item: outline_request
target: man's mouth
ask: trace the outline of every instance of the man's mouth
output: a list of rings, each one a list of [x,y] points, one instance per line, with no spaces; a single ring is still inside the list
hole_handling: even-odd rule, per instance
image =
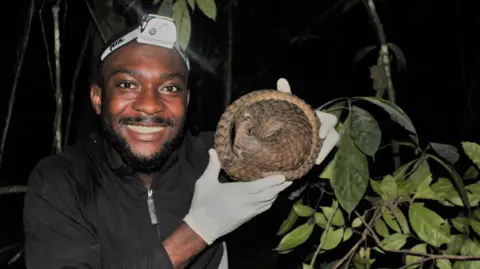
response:
[[[162,131],[162,130],[166,128],[163,126],[154,126],[136,125],[131,125],[130,124],[126,125],[127,128],[137,133],[144,134],[151,134]]]

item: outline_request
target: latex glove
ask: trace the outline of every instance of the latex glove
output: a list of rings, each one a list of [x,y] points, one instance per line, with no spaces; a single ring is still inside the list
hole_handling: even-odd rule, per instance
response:
[[[213,149],[209,150],[210,159],[209,163],[203,175],[196,181],[194,195],[189,213],[185,216],[184,220],[206,243],[210,245],[218,238],[231,232],[257,215],[262,213],[270,208],[280,192],[292,184],[292,181],[287,181],[283,175],[270,176],[259,180],[247,182],[238,182],[220,183],[218,178],[221,167],[216,151]]]
[[[316,164],[319,165],[333,149],[336,145],[340,139],[340,134],[336,131],[335,127],[338,121],[337,117],[331,114],[315,110],[316,113],[321,123],[319,131],[319,137],[324,140],[319,154],[316,160]],[[277,82],[277,90],[282,92],[286,92],[291,94],[291,88],[287,80],[281,77]]]

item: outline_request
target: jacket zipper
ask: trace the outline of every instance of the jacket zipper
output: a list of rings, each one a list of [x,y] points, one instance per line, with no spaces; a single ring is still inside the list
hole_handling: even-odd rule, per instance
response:
[[[153,190],[149,188],[147,190],[147,204],[149,212],[151,223],[153,225],[156,227],[158,237],[160,238],[158,239],[162,239],[158,222],[155,205],[153,197]]]

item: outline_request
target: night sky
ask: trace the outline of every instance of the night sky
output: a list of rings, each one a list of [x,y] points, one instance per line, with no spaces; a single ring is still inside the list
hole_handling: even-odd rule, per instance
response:
[[[234,10],[233,100],[250,91],[274,87],[277,79],[283,76],[289,80],[293,92],[315,107],[338,97],[374,96],[368,68],[377,61],[375,52],[355,64],[354,58],[358,50],[378,42],[364,5],[359,3],[343,14],[346,1],[333,0],[319,1],[303,1],[241,0]],[[449,143],[458,146],[460,141],[480,141],[480,45],[477,40],[480,33],[480,10],[478,1],[383,0],[377,2],[378,13],[383,23],[388,41],[397,44],[405,55],[406,67],[399,70],[394,66],[394,82],[398,103],[412,119],[423,145],[429,142]],[[53,121],[55,110],[54,88],[51,83],[44,38],[40,25],[39,9],[43,1],[38,0],[36,4],[27,51],[19,81],[0,174],[0,186],[25,184],[32,168],[40,159],[51,154],[53,149]],[[0,92],[0,130],[5,129],[5,119],[20,48],[22,44],[30,0],[9,1],[3,8],[2,25],[1,81],[3,88]],[[225,72],[221,65],[210,70],[195,61],[190,86],[194,97],[188,120],[189,127],[199,130],[213,130],[221,114]],[[90,17],[84,0],[69,1],[64,22],[65,4],[60,9],[62,38],[61,59],[65,118],[70,105],[69,100],[73,76]],[[219,8],[216,23],[206,18],[197,10],[193,13],[192,37],[189,49],[198,54],[204,46],[217,46],[220,60],[225,60],[227,41],[227,9],[225,0],[216,1]],[[94,128],[95,118],[89,102],[89,84],[94,58],[88,46],[76,86],[75,107],[69,144],[86,137]],[[0,196],[0,249],[5,246],[22,242],[21,210],[23,195]],[[42,14],[50,59],[53,67],[53,28],[51,11],[52,1],[47,1]],[[0,256],[0,269],[3,264],[4,256]]]

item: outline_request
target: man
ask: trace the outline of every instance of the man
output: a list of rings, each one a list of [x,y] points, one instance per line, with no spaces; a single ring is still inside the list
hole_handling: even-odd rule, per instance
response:
[[[189,101],[187,81],[190,66],[187,58],[171,36],[173,32],[157,25],[169,24],[169,19],[153,15],[144,16],[142,26],[111,42],[102,55],[97,79],[91,88],[91,99],[94,110],[101,117],[101,135],[67,149],[63,153],[42,159],[31,173],[24,211],[24,222],[26,238],[26,262],[28,268],[140,268],[144,269],[199,268],[226,268],[227,256],[221,238],[252,218],[270,208],[279,193],[290,185],[281,174],[247,183],[237,182],[221,183],[219,160],[213,147],[213,133],[203,133],[196,137],[184,129],[185,116]],[[318,165],[332,149],[339,138],[334,128],[337,119],[329,114],[318,113],[322,122],[321,137],[326,141],[317,161]],[[278,82],[278,90],[290,91],[288,83],[283,79]]]

